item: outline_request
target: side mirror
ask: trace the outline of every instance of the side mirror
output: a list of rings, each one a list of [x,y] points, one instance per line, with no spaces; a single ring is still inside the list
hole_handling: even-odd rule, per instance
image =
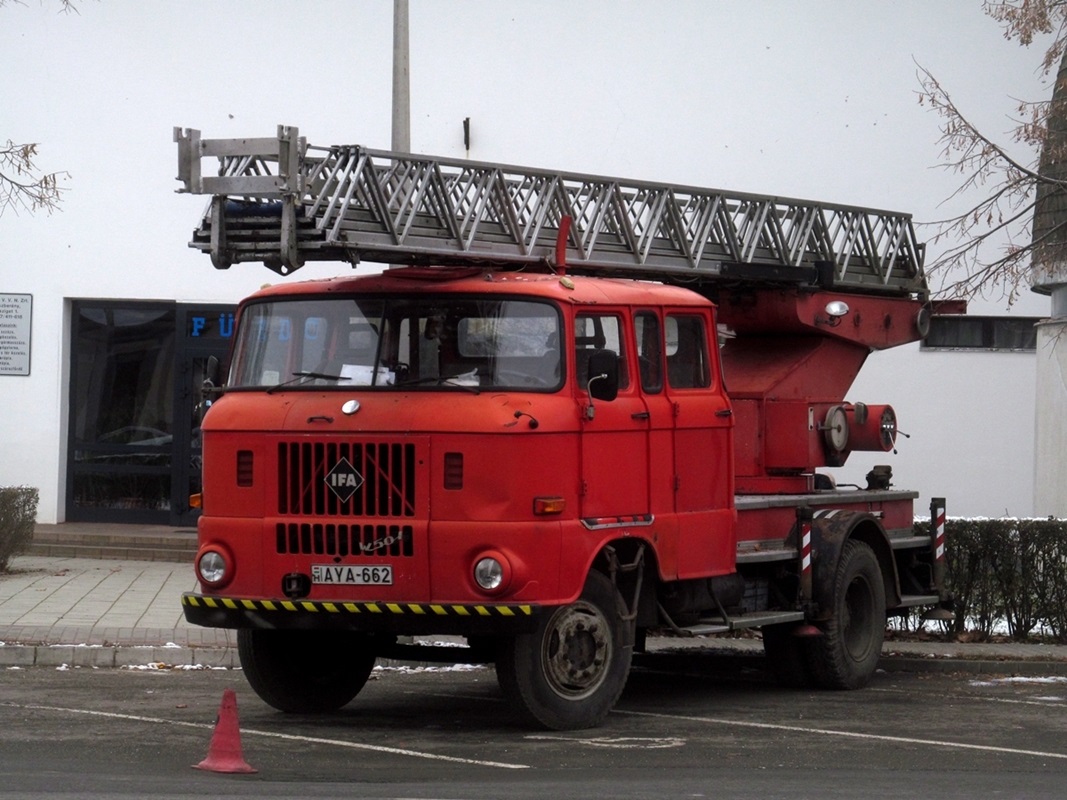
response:
[[[222,389],[218,387],[219,361],[216,356],[212,355],[208,357],[205,363],[202,383],[200,389],[201,400],[199,406],[199,411],[201,419],[205,412],[211,405],[215,397],[222,393]]]
[[[619,387],[619,357],[614,351],[600,349],[593,352],[589,358],[589,376],[587,388],[590,398],[609,402],[614,400],[617,396]]]
[[[204,387],[212,387],[218,384],[219,361],[216,356],[210,355],[206,361],[204,371]]]

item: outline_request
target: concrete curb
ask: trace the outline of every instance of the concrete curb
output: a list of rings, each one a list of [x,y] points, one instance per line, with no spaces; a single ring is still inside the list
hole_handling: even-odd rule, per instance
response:
[[[0,669],[36,668],[149,669],[239,669],[240,664],[235,647],[188,646],[184,645],[161,646],[60,644],[12,644],[0,644]],[[888,652],[881,658],[878,669],[889,672],[944,674],[959,673],[977,675],[1006,675],[1026,677],[1050,677],[1067,676],[1067,661],[1019,657],[993,658],[989,657],[929,656],[925,657]],[[709,648],[700,655],[721,660],[721,665],[732,665],[758,670],[764,667],[764,655],[752,651]],[[438,662],[404,661],[393,659],[379,659],[380,666],[440,666]]]
[[[1067,662],[1054,660],[969,658],[896,656],[883,656],[878,667],[887,672],[907,672],[940,674],[961,673],[980,675],[1006,675],[1028,677],[1056,677],[1067,676]]]
[[[236,650],[229,648],[173,646],[131,646],[51,644],[4,644],[0,649],[0,668],[64,667],[75,668],[138,668],[145,667],[189,669],[194,668],[234,668],[239,666]]]

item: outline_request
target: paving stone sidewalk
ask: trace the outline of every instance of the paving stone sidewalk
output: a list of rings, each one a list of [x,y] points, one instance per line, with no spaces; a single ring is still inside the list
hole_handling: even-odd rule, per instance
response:
[[[236,637],[233,631],[192,626],[185,621],[180,606],[180,595],[197,587],[191,564],[167,562],[111,561],[80,558],[21,556],[12,560],[9,573],[0,573],[0,668],[37,666],[104,667],[159,666],[190,667],[237,667]],[[991,673],[1067,675],[1067,646],[1007,643],[992,644],[888,641],[883,650],[883,669],[963,671]],[[763,652],[758,639],[692,639],[664,638],[649,640],[649,650],[666,651],[693,647],[756,656]]]
[[[0,576],[0,666],[59,665],[108,667],[160,664],[180,666],[236,666],[236,637],[232,631],[194,626],[185,622],[180,605],[180,595],[197,587],[191,564],[23,556],[12,559],[10,571]]]

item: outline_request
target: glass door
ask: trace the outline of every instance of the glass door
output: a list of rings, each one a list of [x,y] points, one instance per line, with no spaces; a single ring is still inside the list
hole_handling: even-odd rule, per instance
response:
[[[186,526],[194,523],[198,513],[188,505],[189,493],[200,491],[200,452],[199,423],[203,407],[201,389],[209,356],[225,359],[232,334],[234,307],[227,305],[181,305],[167,302],[87,301],[72,302],[69,437],[67,465],[66,520]]]
[[[213,356],[220,364],[215,380],[221,380],[225,373],[223,366],[227,358],[233,330],[235,307],[228,305],[183,305],[178,307],[178,329],[181,334],[178,345],[175,390],[175,419],[179,421],[175,433],[175,452],[181,454],[174,464],[171,506],[172,524],[181,526],[194,525],[200,511],[189,505],[189,495],[201,492],[202,453],[200,423],[211,399],[203,393],[204,380],[208,377],[208,362]]]

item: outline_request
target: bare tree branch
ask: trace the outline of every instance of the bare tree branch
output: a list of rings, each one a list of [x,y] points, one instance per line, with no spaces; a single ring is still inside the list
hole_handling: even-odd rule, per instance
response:
[[[66,189],[63,182],[70,177],[67,172],[40,173],[33,162],[37,152],[37,144],[16,144],[9,139],[0,149],[0,217],[9,208],[17,214],[20,208],[32,212],[44,210],[50,213],[58,208]]]
[[[1004,37],[1009,40],[1017,39],[1024,47],[1032,44],[1035,36],[1049,34],[1054,34],[1052,45],[1047,48],[1042,61],[1042,72],[1047,75],[1060,61],[1067,46],[1067,14],[1065,10],[1067,0],[1013,0],[1002,2],[994,2],[987,0],[983,5],[983,10],[994,19],[1004,25]]]
[[[999,290],[1011,302],[1017,297],[1021,280],[1029,269],[1028,248],[1033,214],[1035,185],[1044,178],[1037,172],[1037,152],[1030,165],[1022,163],[1003,147],[986,136],[962,114],[950,96],[930,72],[920,66],[920,103],[931,107],[941,118],[942,169],[961,175],[961,181],[945,203],[981,191],[985,194],[964,210],[943,219],[924,224],[934,230],[933,242],[956,241],[928,267],[931,276],[941,276],[944,285],[941,292],[971,298]],[[1039,130],[1044,124],[1041,109],[1033,110],[1026,124],[1026,136],[1043,141],[1044,137]],[[998,255],[990,256],[987,249],[995,243],[1002,245]]]
[[[68,190],[63,184],[70,177],[68,172],[41,173],[34,162],[37,152],[37,143],[17,144],[9,139],[0,148],[0,217],[9,209],[17,213],[21,209],[33,212],[44,210],[49,213],[58,209],[63,195]],[[75,0],[60,0],[60,13],[79,13]],[[24,0],[0,0],[0,9],[10,4],[25,6]]]
[[[60,0],[60,13],[79,13],[74,0]],[[17,5],[27,5],[23,0],[0,0],[0,8],[2,8],[10,3]],[[41,0],[42,5],[45,0]]]
[[[1067,173],[1048,166],[1067,162],[1067,138],[1061,135],[1050,136],[1050,117],[1061,109],[1050,100],[1037,102],[1016,100],[1016,115],[1009,145],[1001,144],[984,135],[961,111],[934,76],[919,65],[919,102],[933,109],[941,119],[941,167],[961,177],[958,186],[944,202],[957,201],[980,193],[980,198],[958,213],[923,225],[933,229],[933,241],[953,242],[928,268],[932,278],[940,276],[943,285],[940,293],[970,299],[999,291],[1011,303],[1030,282],[1036,252],[1044,257],[1067,240],[1067,220],[1041,224],[1036,232],[1034,226],[1035,211],[1040,215],[1061,198],[1067,198]],[[1067,48],[1067,0],[1009,0],[983,3],[983,11],[1003,25],[1005,37],[1028,47],[1037,37],[1052,34],[1052,41],[1042,57],[1040,73],[1047,76],[1063,59]],[[1056,87],[1052,100],[1060,102]]]

